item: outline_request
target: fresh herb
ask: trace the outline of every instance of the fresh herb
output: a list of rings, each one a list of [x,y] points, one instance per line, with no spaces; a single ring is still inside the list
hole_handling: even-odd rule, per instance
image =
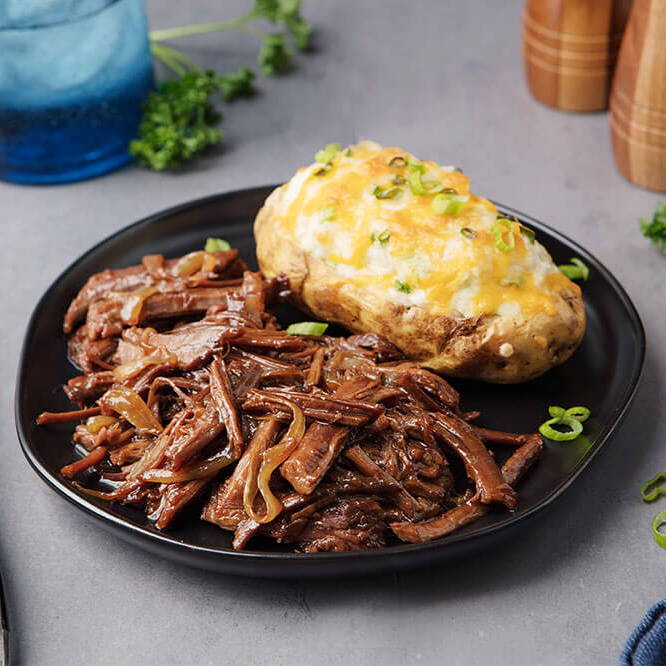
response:
[[[583,423],[590,417],[590,411],[587,407],[578,406],[567,409],[557,406],[550,406],[548,409],[549,413],[552,418],[548,420],[539,427],[539,431],[543,436],[555,441],[568,441],[576,439],[583,431]],[[567,427],[569,429],[564,431],[553,428],[554,425]]]
[[[397,291],[408,294],[412,292],[412,288],[409,284],[398,279],[394,280],[394,286]]]
[[[558,268],[565,276],[571,280],[576,280],[587,281],[589,278],[589,269],[583,261],[577,258],[572,258],[570,264],[559,265]]]
[[[230,244],[225,240],[218,238],[211,238],[207,238],[204,250],[207,252],[216,252],[229,251],[231,248]]]
[[[320,336],[324,334],[328,327],[328,323],[314,322],[300,322],[289,325],[287,329],[287,333],[293,335],[307,335]]]
[[[464,227],[460,229],[461,234],[465,237],[469,239],[475,239],[477,236],[476,232],[472,229],[468,227]]]
[[[252,10],[239,18],[224,22],[199,24],[150,32],[152,54],[179,78],[159,83],[155,92],[150,92],[143,106],[143,115],[137,137],[130,143],[129,151],[143,165],[156,170],[176,168],[222,140],[223,133],[213,127],[222,119],[212,103],[218,94],[226,103],[253,94],[255,74],[249,67],[242,67],[236,72],[220,74],[202,68],[182,52],[162,43],[175,38],[225,30],[238,30],[261,38],[261,45],[257,59],[261,72],[268,77],[282,73],[288,69],[292,56],[287,44],[288,36],[299,51],[307,48],[313,28],[300,17],[301,0],[256,0]],[[257,19],[266,20],[283,30],[281,32],[266,33],[248,25]]]
[[[130,142],[129,151],[141,164],[155,170],[163,170],[177,167],[222,140],[223,133],[212,126],[221,118],[209,98],[220,90],[214,73],[209,71],[192,71],[175,80],[166,81],[160,84],[156,92],[151,92],[143,106],[143,117],[139,128],[138,137]]]
[[[408,182],[413,193],[420,195],[426,195],[435,194],[442,191],[445,186],[441,183],[433,180],[423,181],[423,175],[425,172],[425,167],[421,164],[411,163],[409,163],[409,169]]]
[[[390,237],[390,232],[386,229],[378,233],[374,231],[371,235],[370,238],[373,243],[377,242],[381,245],[385,245],[389,241]]]
[[[507,277],[500,279],[499,284],[502,286],[514,286],[519,287],[524,284],[525,278],[521,276],[512,277],[511,278]]]
[[[657,499],[661,495],[666,495],[666,488],[660,486],[661,482],[666,481],[666,473],[660,473],[647,481],[641,486],[640,493],[642,499],[646,502],[651,502]]]
[[[494,235],[496,248],[503,252],[509,252],[513,250],[515,246],[515,239],[512,221],[506,218],[497,218],[496,222],[492,225],[490,230]]]
[[[397,197],[402,193],[402,189],[400,187],[396,187],[389,189],[382,188],[381,186],[376,186],[373,191],[373,195],[378,199],[393,199]]]
[[[666,254],[666,204],[659,203],[651,221],[642,218],[639,222],[641,231],[644,236],[649,239],[655,244]]]

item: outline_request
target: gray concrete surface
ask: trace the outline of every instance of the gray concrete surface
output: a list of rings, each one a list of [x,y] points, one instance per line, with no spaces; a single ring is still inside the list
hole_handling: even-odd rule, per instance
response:
[[[229,107],[224,125],[227,135],[224,151],[177,175],[159,175],[131,167],[98,180],[64,186],[36,188],[0,184],[2,316],[0,320],[1,415],[0,502],[0,557],[7,584],[18,657],[23,664],[245,664],[380,665],[417,664],[578,665],[615,663],[624,640],[649,605],[665,595],[666,554],[650,538],[650,520],[657,509],[642,504],[637,495],[641,482],[666,466],[666,425],[663,418],[666,333],[664,326],[666,260],[639,235],[635,220],[652,212],[660,196],[631,186],[614,170],[606,114],[570,115],[548,109],[531,100],[524,86],[520,53],[520,1],[480,0],[465,2],[376,0],[372,2],[307,0],[305,14],[317,26],[316,53],[298,60],[298,70],[282,80],[261,81],[261,97]],[[129,222],[162,208],[210,193],[286,179],[324,143],[367,138],[407,147],[418,155],[463,166],[477,191],[553,224],[596,254],[621,280],[643,316],[649,343],[646,369],[638,397],[620,433],[548,516],[501,549],[422,571],[358,581],[291,583],[226,578],[185,568],[151,556],[106,534],[49,490],[28,467],[19,450],[13,426],[13,384],[21,339],[31,310],[51,280],[86,248]],[[250,3],[199,0],[183,3],[150,0],[151,26],[165,27],[235,15]],[[254,42],[247,36],[213,35],[190,40],[193,54],[212,67],[229,68],[254,57]]]

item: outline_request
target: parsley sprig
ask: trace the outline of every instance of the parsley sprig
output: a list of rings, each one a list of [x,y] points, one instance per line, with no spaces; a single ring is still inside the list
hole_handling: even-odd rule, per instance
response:
[[[218,97],[227,102],[254,94],[255,72],[246,66],[234,72],[221,74],[204,69],[182,52],[161,42],[186,36],[226,30],[238,30],[261,38],[261,45],[257,58],[261,74],[271,77],[286,72],[289,68],[293,55],[288,45],[288,37],[299,50],[307,49],[313,28],[300,17],[301,0],[255,0],[254,8],[245,15],[227,22],[199,24],[150,32],[152,54],[178,77],[159,83],[156,90],[148,95],[143,107],[143,114],[137,137],[129,145],[130,152],[142,165],[155,170],[175,169],[223,139],[223,132],[215,127],[222,117],[215,107],[214,100]],[[259,18],[281,28],[282,32],[262,32],[252,25]]]
[[[651,220],[641,219],[639,222],[641,231],[645,237],[649,239],[654,243],[666,254],[666,204],[660,203],[657,208]]]

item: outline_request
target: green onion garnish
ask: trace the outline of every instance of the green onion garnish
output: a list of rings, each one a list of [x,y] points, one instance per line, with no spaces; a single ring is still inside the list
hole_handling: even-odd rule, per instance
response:
[[[387,190],[380,186],[376,186],[373,191],[373,195],[378,199],[393,199],[399,196],[402,192],[401,188],[397,187],[392,188]]]
[[[400,292],[408,294],[412,292],[412,288],[409,284],[398,279],[396,279],[394,283],[395,289]]]
[[[314,322],[299,322],[290,325],[287,329],[287,333],[293,335],[307,335],[320,336],[324,334],[328,327],[328,323]]]
[[[444,189],[444,185],[439,182],[431,180],[423,182],[422,177],[425,172],[425,167],[420,164],[409,163],[409,169],[408,182],[413,193],[421,195],[428,195],[440,192]]]
[[[651,502],[658,498],[661,495],[666,495],[666,488],[660,487],[657,485],[666,480],[666,473],[659,473],[641,486],[640,493],[642,499],[646,502]]]
[[[571,280],[575,280],[579,279],[586,282],[589,278],[589,269],[583,261],[575,257],[571,259],[571,263],[558,266],[559,269],[565,276]]]
[[[543,436],[555,441],[568,441],[576,439],[583,432],[583,427],[582,423],[588,419],[590,415],[590,411],[587,407],[577,406],[567,409],[557,406],[550,406],[548,409],[550,415],[553,417],[544,423],[539,427],[539,431]],[[561,425],[570,428],[564,431],[553,428],[554,425]]]
[[[332,206],[328,206],[323,208],[321,212],[321,221],[324,222],[333,220],[335,213],[335,208]]]
[[[656,543],[662,548],[666,548],[666,535],[659,530],[666,522],[666,509],[656,515],[652,522],[653,537]]]
[[[458,195],[456,191],[452,188],[445,188],[443,192],[435,196],[432,202],[432,209],[437,214],[443,214],[454,215],[460,212],[464,205],[468,201],[469,197],[465,195]]]
[[[492,226],[490,230],[494,235],[496,248],[503,252],[509,252],[513,250],[515,246],[515,239],[511,220],[504,218],[498,218]],[[506,230],[506,241],[504,237],[503,230]]]
[[[531,244],[535,242],[536,237],[536,233],[531,229],[519,223],[520,225],[520,231],[522,235],[526,237]]]
[[[399,156],[394,156],[389,162],[388,164],[390,167],[399,168],[406,166],[407,162],[405,158],[402,156],[397,155]]]
[[[341,149],[341,145],[336,142],[328,144],[324,149],[318,151],[315,155],[315,161],[319,163],[325,164],[330,163],[337,154]]]
[[[231,248],[230,244],[225,240],[211,237],[206,240],[204,251],[209,252],[216,252],[229,251]]]
[[[454,173],[463,173],[463,171],[462,169],[458,167],[454,167],[453,170]]]
[[[347,149],[345,153],[345,156],[348,157],[348,158],[353,156],[353,153],[351,149]]]
[[[468,227],[464,227],[460,229],[461,234],[465,237],[469,239],[475,239],[477,236],[476,232],[472,229]]]
[[[394,177],[392,181],[394,185],[404,185],[407,183],[406,179],[401,176],[398,175]]]
[[[378,233],[373,232],[370,237],[372,243],[377,242],[382,245],[385,245],[389,241],[390,237],[390,232],[386,229]]]
[[[524,282],[524,277],[520,276],[510,278],[506,277],[499,280],[500,286],[513,286],[520,287]]]

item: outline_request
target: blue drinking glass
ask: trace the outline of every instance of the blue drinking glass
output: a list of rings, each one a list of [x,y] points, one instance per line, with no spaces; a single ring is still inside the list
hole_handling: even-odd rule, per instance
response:
[[[57,183],[95,177],[129,162],[128,142],[135,136],[140,120],[142,102],[153,85],[153,73],[144,0],[0,0],[0,179],[23,183]]]

